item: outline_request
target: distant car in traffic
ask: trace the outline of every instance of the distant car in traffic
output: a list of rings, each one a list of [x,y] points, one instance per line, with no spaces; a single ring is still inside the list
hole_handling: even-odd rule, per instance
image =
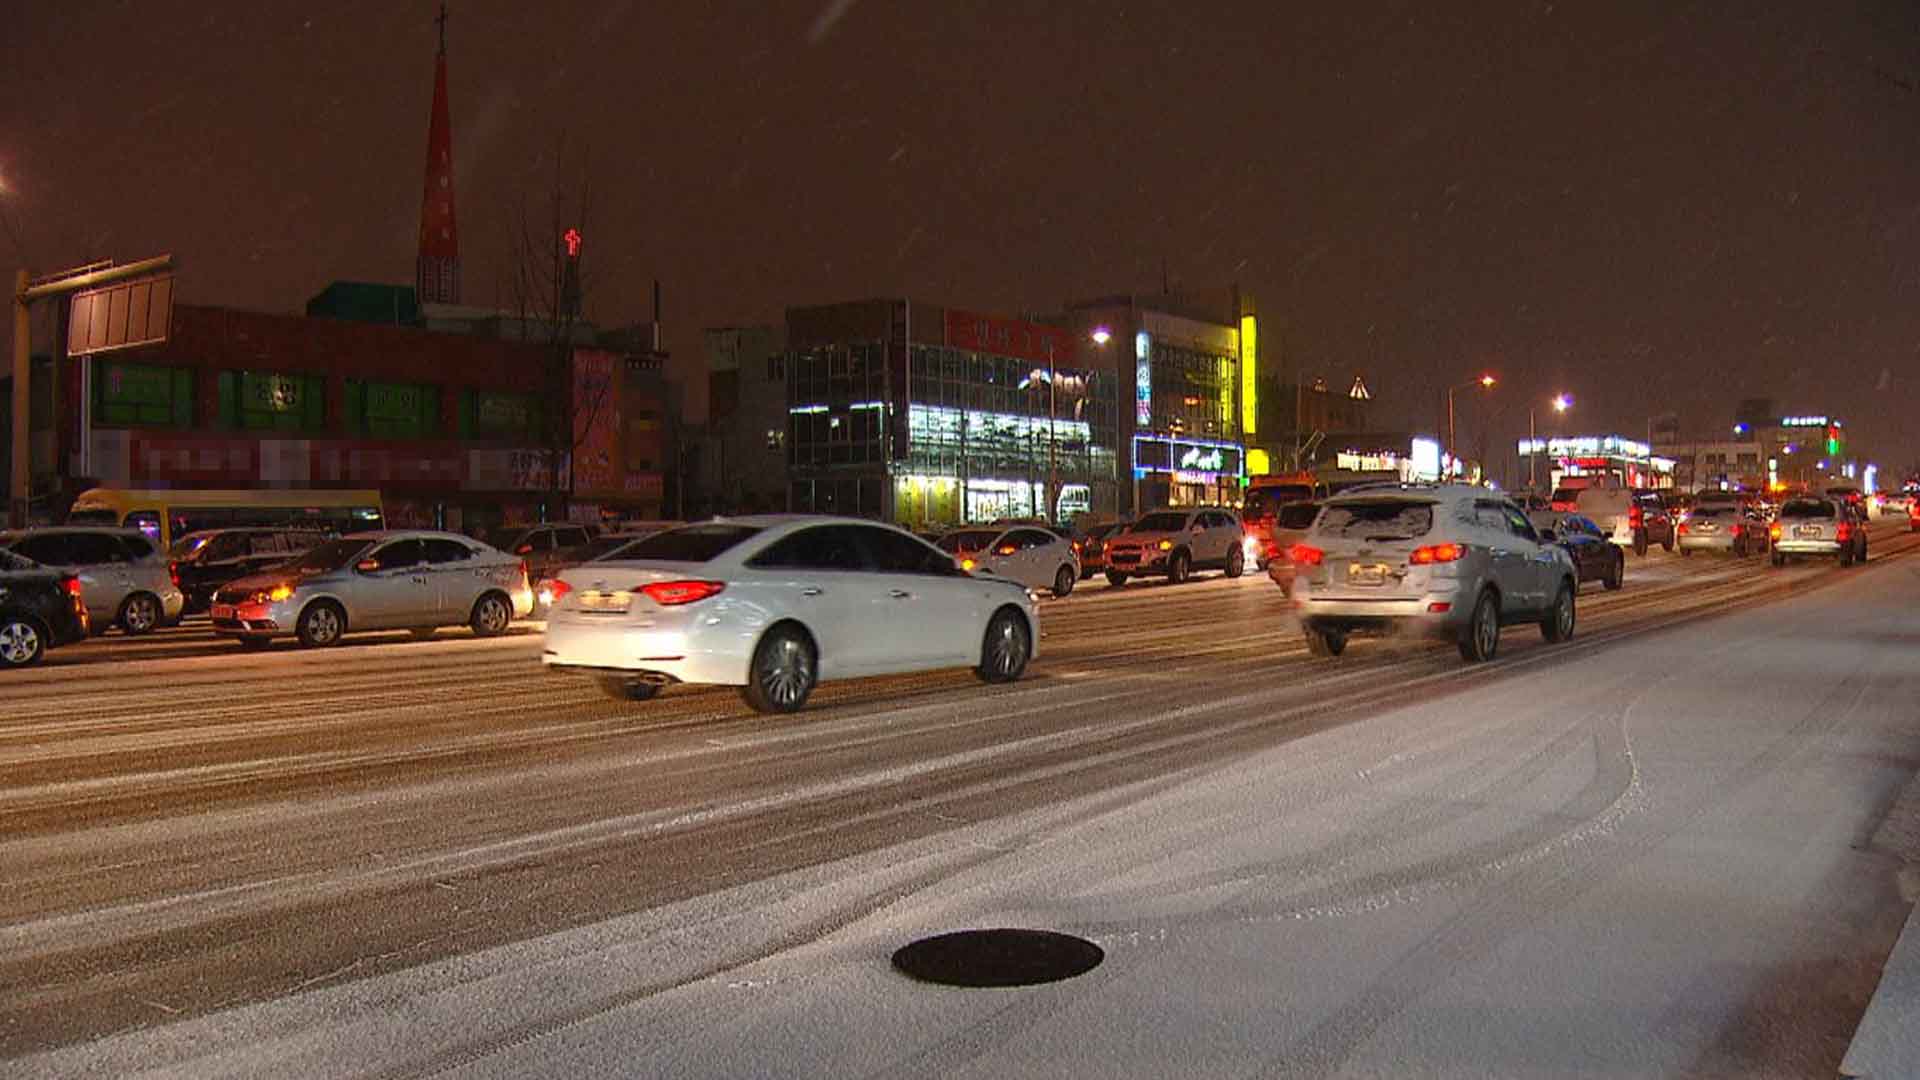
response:
[[[330,647],[352,632],[405,629],[424,639],[443,626],[468,625],[478,637],[505,633],[512,619],[530,614],[534,603],[523,560],[459,534],[417,530],[390,530],[353,534],[320,544],[296,559],[264,572],[235,580],[216,592],[209,614],[215,631],[253,648],[290,635],[307,647]]]
[[[1563,501],[1557,492],[1552,509],[1577,513],[1595,523],[1613,543],[1632,549],[1637,556],[1645,556],[1652,545],[1657,544],[1671,552],[1674,547],[1674,523],[1657,492],[1612,488],[1587,487],[1575,490],[1571,501]]]
[[[1232,511],[1217,508],[1159,510],[1143,516],[1125,531],[1114,536],[1107,542],[1107,577],[1110,585],[1121,586],[1132,576],[1144,574],[1164,575],[1171,583],[1185,582],[1194,570],[1218,568],[1229,578],[1241,577],[1246,564],[1244,533],[1238,518]]]
[[[1115,520],[1085,526],[1080,538],[1081,542],[1078,552],[1083,580],[1105,571],[1107,567],[1107,544],[1127,527],[1127,520]]]
[[[1321,508],[1320,501],[1311,500],[1303,502],[1291,502],[1277,508],[1270,522],[1262,556],[1269,578],[1282,588],[1283,596],[1292,598],[1298,571],[1290,553],[1293,546],[1304,540]]]
[[[530,579],[537,580],[552,576],[560,565],[571,565],[580,561],[579,552],[594,538],[584,525],[567,522],[549,522],[534,525],[506,526],[490,530],[485,541],[499,551],[512,555],[526,562]]]
[[[171,565],[148,536],[138,529],[83,526],[58,526],[0,533],[0,546],[46,567],[74,574],[80,580],[93,631],[97,633],[115,625],[130,636],[146,634],[160,626],[177,622],[184,613],[185,599]]]
[[[293,559],[327,539],[320,531],[265,527],[236,527],[203,530],[186,534],[176,541],[169,551],[185,600],[185,614],[205,613],[220,585]]]
[[[1772,566],[1783,566],[1790,559],[1813,557],[1835,558],[1844,567],[1867,559],[1867,540],[1864,515],[1843,497],[1804,496],[1790,499],[1782,506],[1778,517],[1770,528]]]
[[[796,712],[822,680],[969,666],[986,683],[1010,682],[1023,675],[1039,640],[1038,606],[1026,588],[1004,578],[974,576],[956,566],[951,556],[898,528],[869,521],[827,517],[777,515],[735,518],[687,526],[650,537],[615,559],[565,570],[548,624],[542,660],[550,669],[594,676],[610,696],[641,701],[674,683],[738,686],[750,707],[763,712]]]
[[[1050,590],[1055,597],[1067,597],[1081,577],[1079,555],[1070,539],[1043,527],[1034,525],[1017,525],[1010,527],[964,528],[947,532],[938,541],[935,546],[951,556],[962,570],[977,574],[993,574],[1035,590]]]
[[[84,640],[90,633],[90,620],[80,579],[72,573],[51,569],[10,551],[0,550],[0,668],[22,668],[41,662],[46,650]]]
[[[551,607],[553,599],[553,582],[567,569],[600,559],[617,557],[620,551],[648,536],[685,524],[681,522],[658,522],[623,527],[621,531],[602,534],[564,552],[557,552],[545,561],[540,571],[529,570],[530,582],[534,595],[534,616],[539,617]]]
[[[1542,538],[1519,507],[1493,490],[1463,485],[1401,485],[1392,489],[1373,488],[1329,498],[1306,538],[1291,553],[1299,569],[1295,601],[1310,652],[1322,656],[1339,656],[1352,633],[1382,632],[1427,634],[1452,639],[1465,660],[1482,663],[1496,656],[1502,626],[1537,623],[1548,642],[1566,642],[1574,632],[1578,573],[1567,550]]]
[[[1526,515],[1544,541],[1557,544],[1567,552],[1575,567],[1578,582],[1599,581],[1609,591],[1621,589],[1624,581],[1625,554],[1620,547],[1610,542],[1596,523],[1580,514],[1547,510],[1530,512]]]
[[[1698,551],[1716,552],[1741,557],[1765,552],[1769,545],[1768,525],[1764,517],[1756,508],[1728,502],[1708,502],[1696,506],[1689,518],[1676,526],[1678,548],[1681,555],[1689,556]]]

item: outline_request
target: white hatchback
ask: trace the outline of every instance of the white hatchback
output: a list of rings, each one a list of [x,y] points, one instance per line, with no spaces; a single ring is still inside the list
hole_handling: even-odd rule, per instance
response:
[[[953,557],[964,569],[974,573],[991,573],[1036,590],[1050,590],[1057,598],[1069,595],[1080,576],[1080,560],[1070,540],[1041,526],[1021,524],[1007,527],[960,528],[942,535],[935,546]]]
[[[592,562],[566,570],[555,582],[555,605],[548,621],[543,661],[549,668],[595,676],[610,696],[643,701],[673,682],[739,686],[749,705],[762,712],[796,712],[819,681],[969,666],[987,683],[1017,680],[1035,654],[1039,631],[1037,603],[1026,589],[1006,580],[972,576],[927,542],[891,526],[855,519],[777,515],[718,520],[663,532],[619,553],[621,559]]]

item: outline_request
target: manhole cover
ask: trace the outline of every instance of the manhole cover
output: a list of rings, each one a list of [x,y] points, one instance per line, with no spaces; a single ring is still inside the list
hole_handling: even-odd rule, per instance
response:
[[[1055,932],[1019,929],[988,929],[953,932],[916,941],[897,950],[891,958],[895,968],[916,979],[939,984],[968,987],[1008,987],[1040,984],[1072,978],[1091,970],[1104,959],[1104,951],[1090,941]]]

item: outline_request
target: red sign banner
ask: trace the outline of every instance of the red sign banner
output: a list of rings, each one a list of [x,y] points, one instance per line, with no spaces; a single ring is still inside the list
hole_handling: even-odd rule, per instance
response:
[[[1077,337],[1067,330],[1020,320],[950,309],[946,313],[945,337],[948,347],[1021,359],[1040,364],[1070,365],[1075,360]]]

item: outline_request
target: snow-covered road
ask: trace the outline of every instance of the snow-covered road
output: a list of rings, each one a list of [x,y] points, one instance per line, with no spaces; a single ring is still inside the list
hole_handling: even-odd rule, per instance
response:
[[[458,1070],[496,1076],[1231,1076],[1832,1075],[1906,913],[1889,861],[1863,844],[1920,759],[1920,556],[1889,557],[1857,570],[1652,558],[1622,594],[1586,594],[1580,638],[1557,650],[1516,628],[1496,665],[1466,671],[1448,649],[1361,643],[1334,664],[1308,659],[1260,580],[1092,592],[1049,607],[1048,659],[1027,683],[990,693],[945,676],[840,688],[798,722],[745,721],[721,695],[670,696],[641,718],[524,667],[525,640],[368,646],[332,654],[79,664],[105,685],[151,666],[176,675],[96,714],[14,688],[0,756],[0,854],[11,888],[0,904],[0,1033],[28,1073],[311,1075]],[[925,934],[995,925],[1059,930],[1098,942],[1106,960],[1082,977],[1032,988],[969,991],[910,982],[887,963],[893,950]],[[164,709],[164,693],[204,695],[197,709]],[[510,681],[472,674],[477,655]]]

